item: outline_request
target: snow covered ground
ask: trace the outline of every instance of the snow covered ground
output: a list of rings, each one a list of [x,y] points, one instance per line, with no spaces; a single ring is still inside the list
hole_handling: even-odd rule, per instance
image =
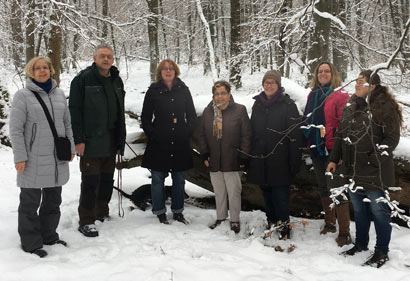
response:
[[[291,218],[295,225],[294,234],[291,240],[280,242],[274,237],[265,241],[261,238],[263,234],[265,217],[262,211],[245,212],[241,213],[242,231],[236,235],[229,229],[228,222],[212,231],[208,227],[215,219],[215,210],[199,208],[186,204],[184,214],[191,224],[186,226],[171,220],[171,225],[161,225],[151,211],[130,210],[131,203],[124,198],[123,205],[125,213],[124,219],[118,216],[118,199],[115,193],[110,205],[113,220],[97,225],[101,235],[97,238],[86,238],[77,231],[78,219],[77,212],[80,176],[77,159],[70,164],[71,176],[69,183],[63,187],[62,215],[58,231],[61,237],[70,245],[66,248],[60,245],[44,247],[50,254],[44,259],[23,252],[20,248],[19,237],[17,233],[17,211],[19,190],[15,185],[15,176],[11,149],[0,146],[0,181],[2,185],[0,192],[0,264],[1,280],[10,281],[25,280],[87,280],[91,281],[118,280],[151,280],[155,281],[212,280],[237,281],[282,280],[378,280],[401,281],[410,280],[410,229],[393,229],[390,256],[391,260],[381,269],[362,267],[361,263],[370,255],[370,251],[346,258],[338,254],[349,247],[338,248],[334,240],[337,234],[319,235],[319,229],[322,222],[318,220],[307,220],[308,224],[304,227],[300,218]],[[149,183],[148,172],[140,167],[123,171],[123,187],[125,191],[131,192],[140,185]],[[203,197],[207,192],[187,182],[187,194]],[[295,244],[296,248],[292,253],[278,252],[268,245],[280,245],[284,248],[289,243]],[[372,226],[370,248],[374,247],[375,233]],[[354,234],[354,222],[350,226]]]
[[[236,235],[230,231],[227,222],[214,230],[207,228],[215,219],[215,210],[203,209],[186,204],[184,214],[191,224],[187,226],[171,220],[171,225],[161,225],[151,211],[130,210],[131,203],[124,198],[123,204],[125,215],[122,219],[118,215],[118,199],[115,193],[110,205],[112,220],[97,225],[101,235],[97,238],[86,238],[77,231],[78,221],[77,209],[80,190],[80,177],[78,158],[70,164],[71,174],[70,181],[63,188],[62,216],[58,230],[62,239],[69,243],[67,248],[60,245],[44,247],[50,253],[44,260],[21,251],[17,227],[17,213],[19,190],[16,186],[12,153],[10,148],[0,146],[0,226],[0,280],[10,281],[19,280],[85,280],[89,281],[120,280],[153,280],[157,281],[212,280],[236,281],[283,280],[369,280],[410,281],[410,230],[406,228],[394,229],[390,246],[390,261],[380,269],[361,266],[371,251],[360,253],[353,257],[346,258],[338,254],[349,247],[339,248],[334,241],[336,234],[321,236],[319,232],[322,220],[306,220],[307,224],[302,223],[302,218],[291,218],[295,225],[294,234],[291,240],[281,242],[274,238],[263,240],[265,216],[261,211],[241,212],[242,231]],[[126,81],[126,107],[140,113],[145,90],[149,86],[148,63],[132,63]],[[211,77],[202,76],[201,69],[182,67],[182,79],[190,88],[199,114],[211,98]],[[244,77],[244,88],[234,94],[235,100],[246,105],[250,113],[253,101],[252,97],[260,91],[263,72]],[[123,171],[123,189],[130,193],[139,186],[150,182],[148,170],[140,168]],[[304,106],[307,91],[291,81],[284,79],[283,84],[300,108]],[[395,154],[410,160],[410,146],[408,137],[403,137]],[[0,74],[8,78],[5,85],[13,94],[19,84],[17,77],[12,76],[3,69]],[[186,183],[187,193],[192,196],[207,196],[208,192],[192,184]],[[129,138],[133,138],[141,130],[134,120],[127,119]],[[69,83],[75,73],[63,74],[61,87],[68,95]],[[276,252],[272,246],[280,245],[285,247],[291,243],[297,246],[293,252]],[[374,248],[375,232],[372,225],[369,249]],[[351,222],[351,231],[354,237],[354,223]],[[126,71],[122,68],[122,76],[126,79]],[[408,124],[410,118],[407,114],[405,118]]]

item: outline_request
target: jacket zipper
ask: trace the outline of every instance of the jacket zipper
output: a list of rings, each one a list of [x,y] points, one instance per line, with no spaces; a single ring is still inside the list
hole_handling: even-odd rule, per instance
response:
[[[32,133],[30,143],[30,152],[32,151],[32,147],[34,143],[36,137],[37,127],[37,123],[33,123],[32,128]]]

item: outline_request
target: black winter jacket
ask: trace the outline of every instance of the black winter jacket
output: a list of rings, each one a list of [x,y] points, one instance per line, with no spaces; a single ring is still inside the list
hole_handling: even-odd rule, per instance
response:
[[[281,93],[279,97],[273,103],[266,107],[259,101],[259,95],[254,97],[255,101],[252,110],[251,120],[252,130],[252,147],[251,154],[255,156],[265,156],[265,158],[251,158],[249,168],[247,180],[251,183],[262,185],[275,186],[291,185],[295,175],[300,170],[301,156],[300,148],[302,139],[300,128],[296,125],[300,119],[299,113],[294,101],[290,99],[288,95]]]
[[[369,106],[371,111],[363,99],[353,95],[344,109],[341,122],[335,138],[335,144],[328,161],[336,163],[343,159],[340,171],[346,177],[353,178],[356,186],[360,186],[367,190],[384,190],[389,187],[395,186],[395,182],[393,152],[400,140],[400,123],[398,115],[390,101],[385,101],[382,95],[376,99],[380,99]],[[375,117],[377,108],[385,113],[385,120],[381,122],[377,121]],[[365,103],[366,107],[357,110],[358,99],[362,99],[361,103]]]
[[[143,130],[148,137],[148,143],[143,157],[142,166],[157,171],[169,172],[176,171],[184,171],[193,167],[192,152],[190,144],[190,139],[194,131],[196,119],[196,114],[191,94],[187,86],[178,78],[170,91],[162,82],[158,82],[151,84],[145,96],[143,106],[141,117]]]
[[[111,133],[108,127],[108,106],[107,95],[102,78],[94,62],[92,65],[83,70],[72,80],[70,88],[69,106],[71,117],[71,121],[75,144],[85,143],[85,151],[83,157],[106,157],[113,154],[111,142]],[[115,135],[115,142],[114,147],[119,154],[123,155],[124,151],[126,132],[124,110],[124,100],[125,94],[123,82],[116,67],[112,66],[110,72],[113,86],[116,94],[118,104],[118,115],[116,127],[114,131]]]

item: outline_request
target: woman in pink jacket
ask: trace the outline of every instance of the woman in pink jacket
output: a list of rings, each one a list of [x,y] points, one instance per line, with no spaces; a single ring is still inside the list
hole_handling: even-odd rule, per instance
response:
[[[328,206],[333,202],[329,197],[331,188],[339,186],[337,182],[325,176],[326,169],[328,160],[328,156],[333,148],[334,142],[334,137],[340,121],[344,107],[349,97],[346,91],[340,88],[341,84],[341,79],[335,67],[330,62],[321,62],[316,68],[310,86],[312,89],[308,96],[308,98],[304,113],[306,128],[303,133],[308,146],[310,149],[310,154],[313,164],[316,177],[320,191],[321,200],[325,216],[325,224],[319,233],[324,234],[329,232],[336,233],[336,213],[339,226],[339,234],[335,241],[340,247],[351,243],[350,230],[350,223],[349,204],[346,202],[342,202],[333,209]]]

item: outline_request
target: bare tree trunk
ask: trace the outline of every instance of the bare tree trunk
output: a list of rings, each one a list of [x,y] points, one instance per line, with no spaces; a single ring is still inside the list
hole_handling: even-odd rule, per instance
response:
[[[279,70],[284,76],[285,72],[285,64],[287,55],[286,52],[286,44],[283,38],[287,36],[284,29],[285,29],[286,23],[282,23],[279,29],[279,46],[280,48],[277,57],[277,65],[279,68]],[[279,10],[279,14],[285,15],[288,11],[289,9],[292,5],[292,0],[284,0],[283,5],[280,11]]]
[[[191,8],[189,12],[188,10],[187,20],[188,24],[187,25],[187,33],[188,39],[187,37],[188,47],[188,65],[190,65],[190,67],[193,63],[193,42],[194,26],[194,22],[193,18],[195,14],[195,13]]]
[[[330,20],[326,18],[321,17],[315,13],[313,17],[314,23],[315,24],[313,32],[311,35],[311,39],[309,48],[308,53],[308,63],[310,70],[309,81],[311,77],[314,70],[321,61],[325,61],[329,60],[329,40],[330,24]],[[326,0],[320,0],[320,2],[316,5],[316,9],[322,12],[326,12],[331,13],[330,8],[330,1]]]
[[[22,56],[24,52],[23,46],[24,40],[22,30],[22,25],[21,21],[22,15],[21,4],[21,0],[13,0],[11,6],[12,12],[10,16],[10,21],[12,37],[13,41],[12,48],[12,56],[13,62],[17,72],[21,72],[23,67]]]
[[[242,87],[241,76],[241,61],[237,57],[240,53],[240,36],[241,38],[240,29],[240,0],[230,0],[231,8],[231,31],[230,54],[230,70],[229,79],[232,84],[237,88]]]
[[[149,11],[151,15],[148,19],[148,32],[149,44],[150,66],[150,72],[151,82],[155,81],[155,75],[157,66],[159,62],[159,57],[158,34],[158,19],[159,13],[158,8],[158,0],[146,0],[148,7]]]
[[[333,62],[337,69],[343,81],[347,78],[347,71],[348,59],[346,55],[347,54],[347,50],[345,46],[344,38],[338,31],[333,31],[334,37],[331,41],[333,44]],[[345,0],[340,0],[332,2],[332,8],[333,14],[337,16],[345,25],[346,23],[346,11]]]
[[[56,81],[59,86],[60,83],[61,66],[62,44],[62,38],[63,32],[60,26],[59,22],[60,16],[60,12],[55,8],[50,17],[51,27],[50,31],[49,44],[49,51],[48,56],[49,56],[55,71],[53,77]]]
[[[161,27],[163,36],[165,53],[166,54],[166,58],[170,58],[169,49],[168,49],[167,34],[165,27],[166,26],[162,23],[165,21],[165,15],[163,7],[163,3],[162,0],[159,0],[159,7],[161,15],[162,22],[161,23]]]
[[[364,37],[362,17],[362,7],[358,4],[357,3],[358,7],[356,11],[356,23],[357,39],[361,42],[363,42]],[[364,47],[361,45],[358,46],[358,51],[359,61],[361,68],[365,68],[366,66],[365,54]]]
[[[35,0],[29,0],[27,1],[28,5],[28,12],[26,24],[26,63],[30,60],[35,56],[35,33],[34,35],[35,29],[34,11],[35,9]]]
[[[102,0],[102,15],[106,18],[108,17],[108,13],[109,7],[108,0]],[[107,40],[108,36],[108,23],[104,21],[103,23],[102,30],[102,38],[105,40]]]
[[[200,0],[196,0],[198,13],[202,21],[205,28],[208,50],[210,66],[212,74],[213,79],[214,83],[218,78],[218,76],[215,63],[215,54],[211,36],[210,26],[206,20],[202,10],[201,2]]]

